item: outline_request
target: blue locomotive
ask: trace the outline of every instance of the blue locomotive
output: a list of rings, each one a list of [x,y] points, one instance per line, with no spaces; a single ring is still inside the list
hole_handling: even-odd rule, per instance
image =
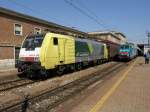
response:
[[[125,60],[123,59],[130,60],[136,57],[137,56],[137,52],[138,48],[137,45],[136,45],[132,43],[127,43],[122,45],[121,44],[119,51],[119,55],[118,55],[120,60]]]

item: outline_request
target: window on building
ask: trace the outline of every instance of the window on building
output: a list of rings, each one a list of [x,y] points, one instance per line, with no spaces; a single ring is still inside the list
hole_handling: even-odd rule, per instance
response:
[[[34,34],[41,34],[41,28],[34,28]]]
[[[15,24],[14,27],[14,34],[17,35],[22,35],[22,25],[20,24]]]

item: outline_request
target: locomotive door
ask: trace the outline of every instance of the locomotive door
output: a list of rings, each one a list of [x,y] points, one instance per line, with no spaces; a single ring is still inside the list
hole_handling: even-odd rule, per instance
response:
[[[57,40],[59,41],[58,44],[59,42],[58,47],[59,62],[61,63],[64,63],[65,59],[65,47],[66,39],[63,39],[61,38]]]
[[[108,58],[110,59],[111,58],[111,54],[112,52],[110,48],[111,48],[109,44],[107,44],[108,54]]]

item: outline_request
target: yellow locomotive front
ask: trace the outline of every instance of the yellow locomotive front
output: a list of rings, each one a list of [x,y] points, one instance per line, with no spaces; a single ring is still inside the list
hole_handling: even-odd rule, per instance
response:
[[[20,72],[24,72],[27,74],[31,77],[35,76],[35,73],[41,72],[37,75],[47,75],[47,70],[53,69],[59,66],[68,64],[75,63],[74,44],[75,43],[73,38],[69,36],[59,34],[51,33],[45,33],[47,34],[42,34],[32,35],[28,36],[24,41],[21,48],[19,56],[18,71]]]

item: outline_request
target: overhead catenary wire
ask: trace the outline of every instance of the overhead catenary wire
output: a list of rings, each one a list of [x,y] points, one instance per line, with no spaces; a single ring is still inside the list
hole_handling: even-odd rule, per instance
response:
[[[84,9],[87,10],[91,15],[95,17],[96,20],[97,18],[97,22],[98,21],[104,26],[107,28],[109,28],[108,25],[105,24],[101,21],[103,20],[100,20],[98,16],[93,12],[95,11],[92,11],[92,10],[88,8],[89,7],[82,2],[84,1],[79,0],[75,0],[77,4],[81,6],[83,10]],[[72,1],[73,1],[74,0],[72,0]]]
[[[81,13],[86,16],[90,19],[92,20],[99,25],[104,28],[107,29],[107,27],[102,24],[99,20],[88,13],[76,5],[71,1],[67,0],[64,0],[64,1],[75,9],[79,11]]]
[[[119,27],[118,29],[115,24],[115,27],[114,25],[112,26],[111,24],[111,26],[100,19],[99,16],[95,15],[97,14],[91,9],[93,8],[89,8],[82,0],[70,0],[70,1],[78,4],[81,8],[85,10],[89,13],[91,14],[89,15],[92,15],[96,20],[97,18],[97,22],[98,20],[100,24],[101,22],[101,25],[106,29],[104,30],[111,31],[118,30],[119,32]]]

